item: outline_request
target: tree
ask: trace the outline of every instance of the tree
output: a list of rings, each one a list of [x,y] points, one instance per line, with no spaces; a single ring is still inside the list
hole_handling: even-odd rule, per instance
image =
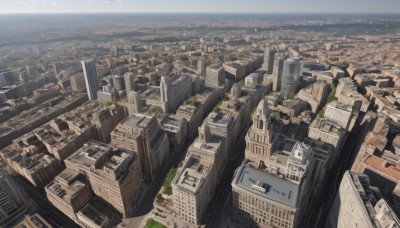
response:
[[[168,173],[164,181],[163,188],[163,193],[167,195],[172,195],[172,188],[171,184],[176,175],[177,169],[178,168],[171,168]]]
[[[146,228],[165,228],[167,227],[162,224],[158,222],[151,218],[149,218],[146,222]]]

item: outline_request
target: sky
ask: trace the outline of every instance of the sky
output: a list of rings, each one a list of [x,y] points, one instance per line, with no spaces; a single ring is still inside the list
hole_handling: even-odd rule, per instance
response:
[[[200,12],[221,12],[264,13],[341,13],[400,13],[400,0],[0,0],[0,13],[57,13],[108,12],[112,13],[117,12]]]

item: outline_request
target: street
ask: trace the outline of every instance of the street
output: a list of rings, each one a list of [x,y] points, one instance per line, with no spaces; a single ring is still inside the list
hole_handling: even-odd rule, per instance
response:
[[[139,228],[145,221],[146,216],[150,214],[153,208],[153,203],[158,193],[163,185],[164,180],[170,168],[178,166],[180,162],[184,159],[188,150],[194,139],[187,142],[186,143],[180,153],[174,156],[170,157],[167,163],[164,167],[158,174],[153,182],[146,185],[143,189],[138,201],[135,204],[134,209],[130,218],[124,219],[122,223],[117,226],[119,227],[126,227]]]

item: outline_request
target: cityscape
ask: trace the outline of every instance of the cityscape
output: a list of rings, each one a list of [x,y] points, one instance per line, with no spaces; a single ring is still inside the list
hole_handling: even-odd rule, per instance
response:
[[[273,228],[400,228],[400,15],[390,8],[400,4],[385,0],[380,5],[367,0],[365,6],[352,13],[353,2],[341,13],[317,9],[319,2],[310,8],[312,12],[291,8],[285,12],[248,7],[244,4],[218,0],[209,11],[192,11],[189,3],[178,10],[174,1],[163,12],[163,3],[152,11],[152,3],[137,3],[139,11],[131,11],[132,3],[128,1],[85,1],[81,8],[74,8],[73,2],[39,0],[0,4],[0,78],[0,227],[35,228],[66,227],[105,228],[111,227],[156,228],[245,228],[250,227]],[[204,8],[211,7],[210,1],[204,0]],[[250,0],[247,4],[257,4],[258,0]]]

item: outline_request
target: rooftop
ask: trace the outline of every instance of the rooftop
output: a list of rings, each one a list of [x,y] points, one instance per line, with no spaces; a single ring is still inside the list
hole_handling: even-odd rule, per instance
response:
[[[187,160],[187,161],[179,175],[174,184],[182,190],[191,192],[196,195],[207,177],[212,167],[212,164],[206,161],[191,155]]]
[[[106,223],[108,219],[106,214],[102,211],[88,203],[87,205],[78,212],[79,215],[84,217],[88,219],[99,226],[99,227],[103,227],[103,223],[104,225]]]
[[[400,181],[400,165],[397,166],[393,164],[391,164],[383,159],[376,156],[372,155],[365,160],[365,164],[371,168],[383,173],[399,181]]]
[[[297,205],[300,194],[300,185],[286,180],[267,172],[252,168],[243,164],[237,171],[233,180],[232,185],[236,187],[260,196],[264,198],[278,202],[286,205],[292,207],[297,208]]]
[[[70,174],[72,170],[68,169],[66,169],[66,170],[56,177],[54,181],[50,182],[46,187],[46,192],[50,192],[55,195],[56,195],[65,202],[70,203],[71,201],[81,189],[85,188],[86,184],[85,184],[80,181],[75,179],[69,183],[64,183],[63,181],[63,177],[59,177],[62,175],[65,175],[65,171]]]
[[[340,126],[333,122],[327,119],[315,119],[312,123],[310,127],[311,128],[316,128],[326,133],[333,133],[337,134],[344,133],[344,128],[343,130]]]
[[[232,121],[232,117],[228,115],[226,115],[222,113],[215,113],[213,112],[209,114],[207,118],[208,118],[210,124],[212,123],[216,124],[227,125]]]
[[[211,139],[206,143],[201,142],[201,141],[198,137],[195,141],[191,146],[191,148],[200,149],[198,150],[206,151],[210,153],[216,153],[221,144],[222,140],[222,137],[212,135]]]
[[[86,170],[86,172],[90,174],[99,176],[104,179],[114,183],[122,180],[126,173],[126,171],[131,163],[131,161],[135,159],[133,154],[121,150],[115,151],[108,145],[92,140],[87,143],[81,148],[65,160],[67,167],[73,166],[78,163],[80,170]]]

